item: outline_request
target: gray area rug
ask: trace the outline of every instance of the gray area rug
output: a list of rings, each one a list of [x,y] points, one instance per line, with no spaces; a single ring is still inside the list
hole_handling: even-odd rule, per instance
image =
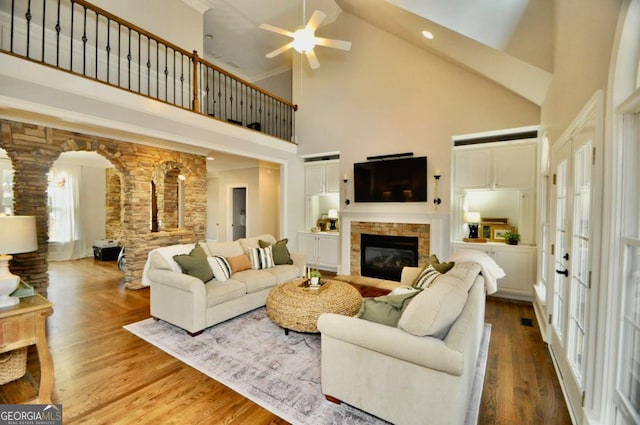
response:
[[[386,424],[383,420],[343,403],[339,405],[326,401],[321,391],[320,380],[320,335],[292,332],[287,337],[281,328],[274,324],[267,316],[263,307],[207,329],[198,337],[191,337],[184,330],[162,321],[156,321],[150,318],[123,327],[134,334],[210,377],[220,382],[292,424]],[[490,334],[490,325],[486,325],[481,345],[470,409],[467,415],[466,425],[476,425],[482,391]]]

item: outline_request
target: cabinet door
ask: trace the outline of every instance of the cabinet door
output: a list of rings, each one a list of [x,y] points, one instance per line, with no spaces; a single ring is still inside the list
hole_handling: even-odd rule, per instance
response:
[[[470,189],[487,188],[492,186],[491,159],[491,151],[486,149],[480,150],[474,148],[469,150],[461,150],[456,152],[455,157],[456,161],[455,166],[455,176],[456,186],[461,189]]]
[[[535,281],[534,277],[535,273],[535,251],[533,250],[510,247],[499,247],[492,249],[494,261],[505,271],[505,277],[498,280],[498,290],[499,294],[512,298],[524,299],[531,300],[533,295],[533,288]]]
[[[494,151],[494,164],[495,168],[494,175],[494,183],[496,188],[528,188],[535,187],[536,159],[536,148],[535,144],[522,145],[499,148]]]
[[[325,188],[326,192],[339,192],[340,190],[339,163],[333,163],[325,165]]]
[[[315,261],[317,261],[317,239],[315,235],[309,234],[300,233],[298,236],[298,251],[303,254],[304,254],[307,265],[314,265]]]
[[[318,265],[324,269],[337,270],[338,258],[338,251],[339,241],[337,236],[329,235],[318,235]]]
[[[305,169],[305,195],[311,195],[320,194],[324,192],[325,169],[324,166],[307,166]]]

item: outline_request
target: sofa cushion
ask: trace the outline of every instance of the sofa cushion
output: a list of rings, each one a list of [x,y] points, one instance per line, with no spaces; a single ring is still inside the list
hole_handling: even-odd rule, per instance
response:
[[[286,265],[277,265],[264,271],[269,273],[275,276],[277,284],[283,283],[296,278],[300,276],[300,270],[297,266],[284,264]]]
[[[443,263],[439,261],[438,257],[434,254],[432,254],[429,258],[429,264],[433,266],[437,271],[443,274],[447,273],[450,270],[454,267],[455,263],[456,262],[445,262]]]
[[[263,248],[271,246],[272,248],[272,254],[275,265],[290,264],[288,265],[294,264],[287,246],[288,239],[285,238],[272,244],[271,242],[260,240],[259,243],[260,247]]]
[[[458,262],[447,274],[447,276],[457,278],[463,281],[467,291],[471,288],[477,276],[481,271],[481,268],[479,264],[475,262]]]
[[[231,273],[236,273],[241,271],[250,269],[252,268],[250,258],[246,253],[242,255],[233,257],[226,257],[227,262],[228,262],[231,268]]]
[[[422,290],[415,290],[394,295],[388,295],[372,298],[365,298],[357,315],[358,318],[390,326],[396,327],[402,313],[413,297],[414,297]]]
[[[252,268],[256,270],[266,269],[274,266],[272,254],[272,250],[271,246],[264,248],[251,248],[249,251],[249,255],[251,262]]]
[[[228,280],[232,273],[232,269],[229,263],[225,257],[221,256],[208,256],[208,262],[213,273],[216,279],[221,282]]]
[[[168,269],[178,273],[183,273],[177,262],[173,258],[174,255],[187,254],[196,246],[192,243],[190,244],[182,244],[172,245],[154,249],[149,254],[149,258],[153,267],[160,269]]]
[[[174,255],[173,258],[180,266],[182,273],[195,277],[205,282],[213,279],[214,275],[207,259],[207,255],[203,249],[198,243],[189,254],[182,254]]]
[[[277,281],[275,276],[265,270],[246,270],[233,274],[232,279],[245,283],[246,288],[246,293],[253,293],[276,285]]]
[[[273,244],[277,241],[272,235],[268,234],[264,234],[259,236],[241,239],[238,240],[245,253],[248,253],[251,249],[260,247],[260,240],[268,242]]]
[[[207,245],[210,255],[217,255],[225,257],[238,256],[244,254],[244,250],[238,241],[228,242],[209,242],[208,240]]]
[[[232,279],[222,282],[214,280],[205,284],[207,301],[207,307],[209,307],[223,303],[227,301],[241,297],[246,294],[246,285],[242,282]]]
[[[430,264],[422,270],[413,283],[412,286],[419,289],[425,289],[431,287],[437,280],[437,279],[443,275],[438,271]]]
[[[398,327],[411,334],[418,336],[433,336],[441,339],[445,337],[450,327],[460,314],[467,300],[468,293],[464,281],[447,275],[441,277],[437,284],[425,289],[413,298],[402,314],[398,323]]]

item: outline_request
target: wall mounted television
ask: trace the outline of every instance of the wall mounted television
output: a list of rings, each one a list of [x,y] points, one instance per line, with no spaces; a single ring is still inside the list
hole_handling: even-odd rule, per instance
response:
[[[354,193],[356,202],[427,202],[427,157],[410,157],[358,163],[354,163]]]

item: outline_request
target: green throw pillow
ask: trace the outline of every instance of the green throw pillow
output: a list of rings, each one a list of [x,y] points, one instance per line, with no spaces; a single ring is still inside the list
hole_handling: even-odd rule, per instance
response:
[[[435,254],[434,254],[429,257],[429,264],[431,264],[439,273],[444,274],[450,270],[452,269],[455,264],[455,262],[441,263],[438,258]]]
[[[293,264],[293,260],[291,258],[290,253],[287,246],[288,239],[285,238],[273,244],[267,241],[259,240],[259,245],[262,249],[272,245],[272,254],[273,260],[275,265],[288,264]]]
[[[359,312],[356,317],[366,320],[390,326],[396,327],[404,309],[409,303],[414,296],[421,292],[421,290],[416,290],[411,292],[394,295],[389,295],[373,298],[365,298]]]
[[[205,282],[213,279],[214,275],[212,270],[208,262],[206,253],[202,247],[198,244],[197,244],[188,255],[186,254],[176,255],[172,257],[179,265],[183,273],[197,278]]]

